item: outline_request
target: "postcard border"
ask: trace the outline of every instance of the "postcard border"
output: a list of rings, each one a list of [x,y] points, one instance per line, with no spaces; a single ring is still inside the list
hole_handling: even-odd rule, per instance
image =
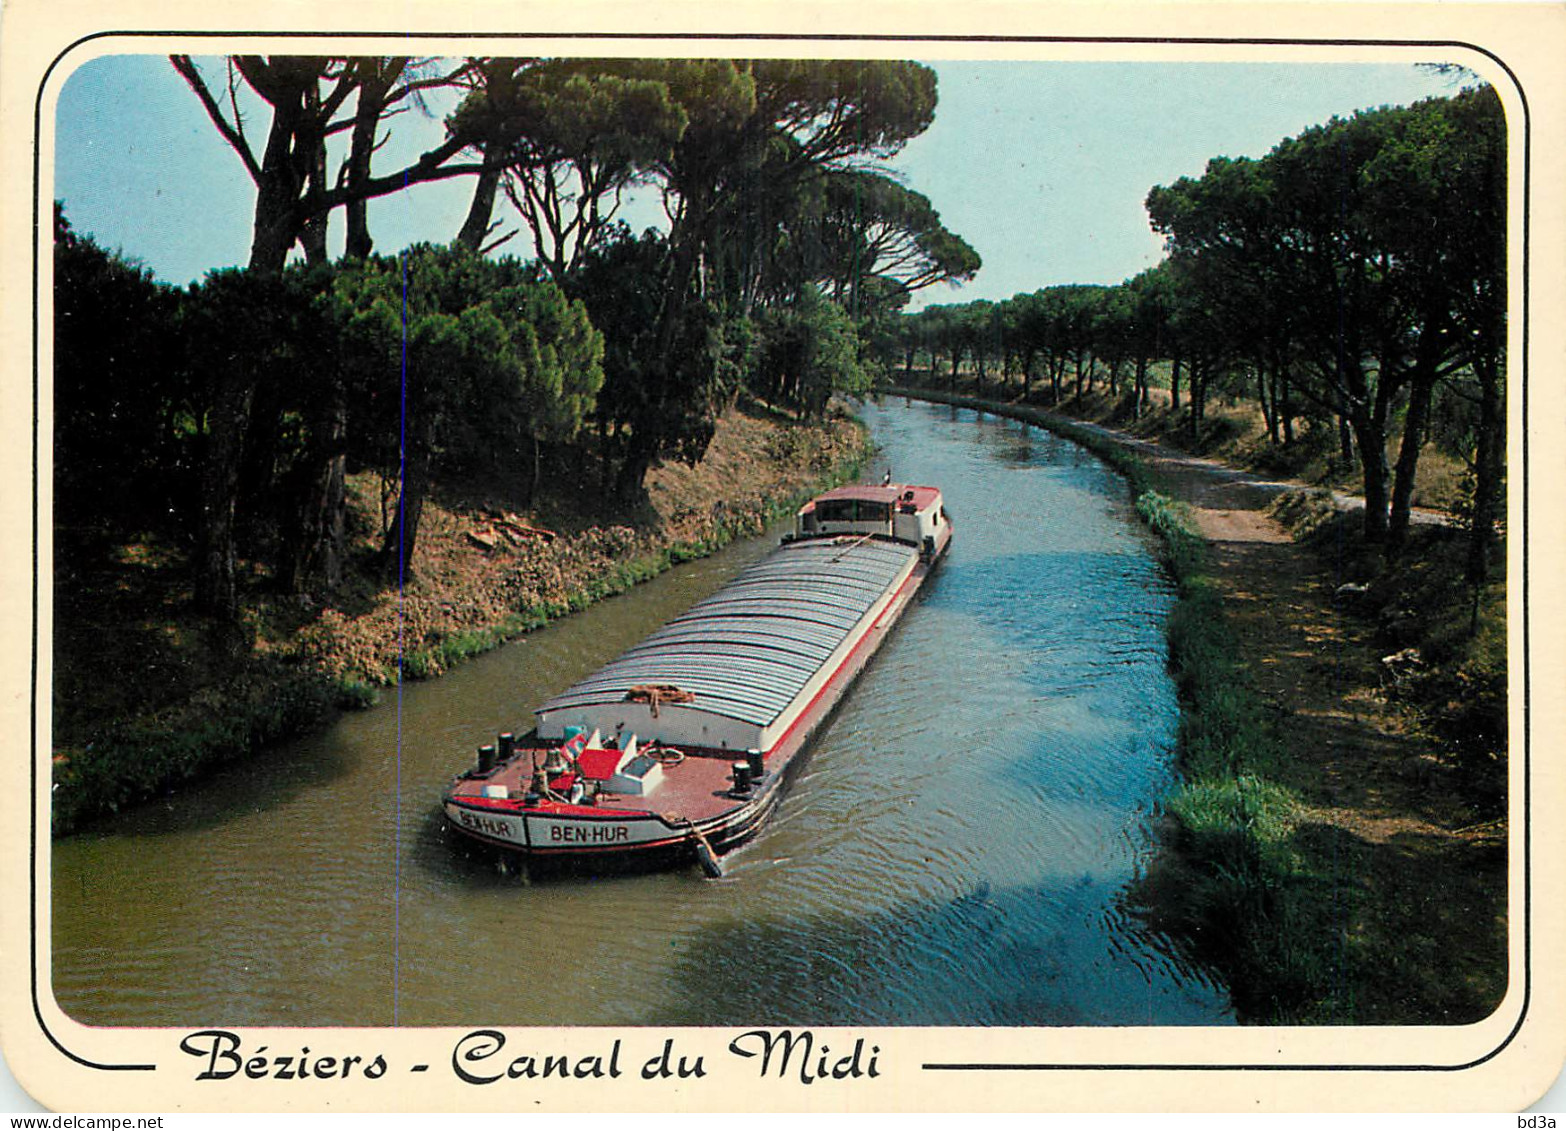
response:
[[[1184,1072],[1453,1072],[1473,1069],[1495,1058],[1514,1041],[1528,1018],[1533,988],[1533,924],[1531,672],[1529,542],[1529,359],[1532,118],[1526,90],[1515,71],[1494,51],[1463,40],[1399,38],[1031,35],[841,33],[541,31],[537,32],[401,31],[332,30],[328,31],[148,29],[97,31],[65,46],[42,72],[35,97],[33,126],[32,417],[32,633],[30,663],[29,987],[34,1017],[51,1044],[72,1061],[87,1068],[118,1072],[157,1071],[157,1064],[101,1064],[72,1052],[47,1026],[39,995],[38,857],[39,853],[38,782],[40,610],[40,483],[41,325],[39,294],[42,250],[40,212],[43,98],[52,75],[69,54],[94,41],[109,38],[154,40],[183,38],[338,40],[350,38],[628,41],[679,43],[695,41],[865,43],[1069,44],[1145,46],[1421,47],[1468,50],[1491,60],[1509,77],[1522,109],[1520,379],[1522,527],[1521,534],[1522,771],[1523,937],[1523,993],[1516,1021],[1504,1039],[1487,1054],[1460,1064],[1314,1064],[1134,1062],[1073,1063],[925,1062],[918,1067],[925,1072],[1179,1071]]]

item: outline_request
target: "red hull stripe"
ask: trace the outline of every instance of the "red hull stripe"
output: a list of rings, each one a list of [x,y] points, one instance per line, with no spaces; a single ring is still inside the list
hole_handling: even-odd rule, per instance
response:
[[[842,673],[857,662],[886,624],[889,613],[906,603],[907,594],[926,579],[934,559],[929,563],[916,563],[873,623],[861,635],[852,648],[764,757],[770,758],[787,745],[801,726],[818,722],[817,714],[823,698],[835,688],[839,697],[847,688],[836,686]],[[452,804],[472,809],[508,812],[522,817],[525,825],[527,814],[569,819],[584,823],[607,824],[657,820],[666,827],[672,827],[660,815],[648,810],[608,814],[598,809],[546,801],[524,808],[518,800],[465,797],[449,799]],[[630,844],[598,845],[576,844],[553,847],[515,842],[491,837],[472,829],[460,828],[464,834],[500,846],[538,856],[634,856],[694,841],[691,832]],[[720,837],[735,831],[748,831],[771,807],[769,803],[757,807],[742,819],[734,819],[752,805],[749,801],[698,824],[704,835]]]
[[[809,718],[819,701],[834,685],[838,677],[854,660],[870,641],[888,611],[897,606],[908,589],[918,581],[922,581],[924,575],[920,573],[920,566],[916,564],[875,622],[862,635],[853,648],[774,745],[771,750],[776,750],[785,746],[797,728]]]

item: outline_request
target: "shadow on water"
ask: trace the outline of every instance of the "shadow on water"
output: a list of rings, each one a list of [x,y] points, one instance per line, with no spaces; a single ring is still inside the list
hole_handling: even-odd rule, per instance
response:
[[[57,845],[108,837],[157,838],[213,831],[239,818],[271,810],[282,810],[307,794],[326,791],[355,772],[361,755],[351,744],[331,740],[330,732],[302,742],[292,741],[268,748],[209,773],[199,782],[181,785],[171,792],[96,821],[57,841]]]
[[[527,879],[522,869],[510,862],[505,854],[458,835],[448,827],[439,808],[430,806],[413,823],[411,837],[404,841],[404,860],[430,877],[443,882],[459,884],[466,890],[491,890],[526,884]]]
[[[804,771],[759,839],[725,860],[726,878],[707,882],[694,867],[656,876],[533,876],[446,828],[438,801],[448,781],[494,733],[523,729],[531,707],[638,642],[769,548],[770,538],[688,565],[385,702],[299,744],[285,744],[181,794],[120,816],[112,834],[61,841],[54,857],[53,982],[63,1007],[96,1024],[177,1024],[212,1016],[294,1025],[382,1020],[395,991],[403,1024],[883,1023],[888,1024],[1225,1024],[1233,1020],[1227,996],[1144,922],[1128,893],[1154,857],[1153,811],[1175,775],[1171,751],[1178,715],[1159,624],[1170,603],[1166,579],[1128,517],[1121,480],[1085,453],[1041,433],[960,410],[889,407],[865,413],[897,478],[942,485],[956,522],[955,547],[816,742]],[[490,971],[480,994],[452,993]]]
[[[1161,938],[1119,909],[1112,887],[1085,874],[1019,889],[995,890],[987,881],[945,902],[907,902],[867,917],[836,909],[789,920],[749,919],[707,925],[685,942],[671,977],[677,1003],[648,1022],[669,1025],[977,1025],[1002,1026],[1129,1025],[1199,1025],[1231,1020],[1224,995]],[[1018,932],[1015,924],[1032,920],[1042,905],[1056,926],[1046,933]],[[1179,981],[1159,973],[1178,966]]]

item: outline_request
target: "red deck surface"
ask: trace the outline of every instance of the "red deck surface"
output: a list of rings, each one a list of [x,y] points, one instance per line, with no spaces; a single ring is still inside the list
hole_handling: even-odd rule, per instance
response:
[[[605,781],[612,777],[623,756],[623,752],[618,750],[602,749],[600,750],[585,750],[578,757],[578,765],[585,778],[601,781]]]
[[[526,807],[522,799],[530,787],[534,765],[543,765],[546,749],[525,748],[486,776],[456,780],[450,795],[473,807],[513,813],[527,812],[557,816],[607,817],[653,814],[700,823],[747,804],[745,800],[731,796],[733,765],[742,755],[728,750],[686,750],[682,762],[665,765],[663,780],[648,797],[603,793],[595,805],[574,805],[548,800]],[[865,630],[852,650],[766,757],[765,768],[769,774],[782,770],[791,762],[889,632],[929,571],[930,565],[922,562],[911,572],[880,616]],[[609,776],[620,757],[620,751],[583,751],[578,761],[585,777]],[[483,797],[486,785],[504,785],[509,795],[504,800]],[[843,489],[897,494],[908,487]],[[950,535],[949,527],[941,531],[940,547],[943,551]]]
[[[738,757],[729,751],[687,755],[682,763],[664,768],[664,778],[650,797],[604,793],[595,806],[571,805],[548,801],[529,807],[521,802],[530,785],[535,751],[527,748],[486,777],[458,781],[451,794],[477,806],[507,812],[533,812],[560,815],[599,815],[655,813],[681,816],[697,821],[712,817],[743,802],[727,795],[732,786],[732,764]],[[506,800],[483,797],[486,785],[506,785],[509,795]],[[536,750],[539,765],[543,762],[545,750]],[[619,751],[607,751],[614,756],[618,760]],[[582,761],[595,752],[586,752]]]

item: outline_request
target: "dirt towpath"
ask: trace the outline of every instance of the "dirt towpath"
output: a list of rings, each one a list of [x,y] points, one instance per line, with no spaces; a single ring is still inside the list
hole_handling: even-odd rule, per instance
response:
[[[1381,693],[1388,672],[1374,638],[1374,626],[1359,614],[1343,561],[1324,560],[1298,545],[1266,508],[1283,492],[1309,489],[1305,483],[1267,479],[1097,425],[1074,421],[1136,451],[1170,493],[1188,506],[1213,555],[1214,571],[1243,653],[1252,659],[1251,678],[1269,704],[1290,719],[1287,736],[1298,760],[1316,766],[1318,816],[1379,844],[1407,831],[1436,837],[1463,828],[1468,810],[1457,798],[1432,788],[1427,763],[1434,755]],[[1363,509],[1363,500],[1336,494],[1340,510]],[[1423,522],[1441,521],[1439,516],[1425,512]]]
[[[1266,509],[1281,492],[1307,489],[1303,483],[1267,479],[1098,425],[1058,416],[1075,428],[1088,428],[1136,452],[1170,494],[1188,505],[1211,549],[1212,569],[1249,679],[1281,724],[1276,728],[1283,750],[1281,782],[1303,798],[1299,837],[1339,918],[1347,996],[1359,1023],[1460,1023],[1479,1019],[1495,1007],[1505,988],[1506,829],[1503,822],[1474,826],[1472,811],[1436,758],[1434,747],[1383,694],[1388,671],[1370,619],[1355,607],[1359,595],[1344,589],[1346,563],[1297,544]],[[975,405],[1046,424],[1051,414],[1025,406]],[[1339,509],[1352,509],[1363,501],[1340,496]],[[1428,512],[1419,521],[1443,521]]]

